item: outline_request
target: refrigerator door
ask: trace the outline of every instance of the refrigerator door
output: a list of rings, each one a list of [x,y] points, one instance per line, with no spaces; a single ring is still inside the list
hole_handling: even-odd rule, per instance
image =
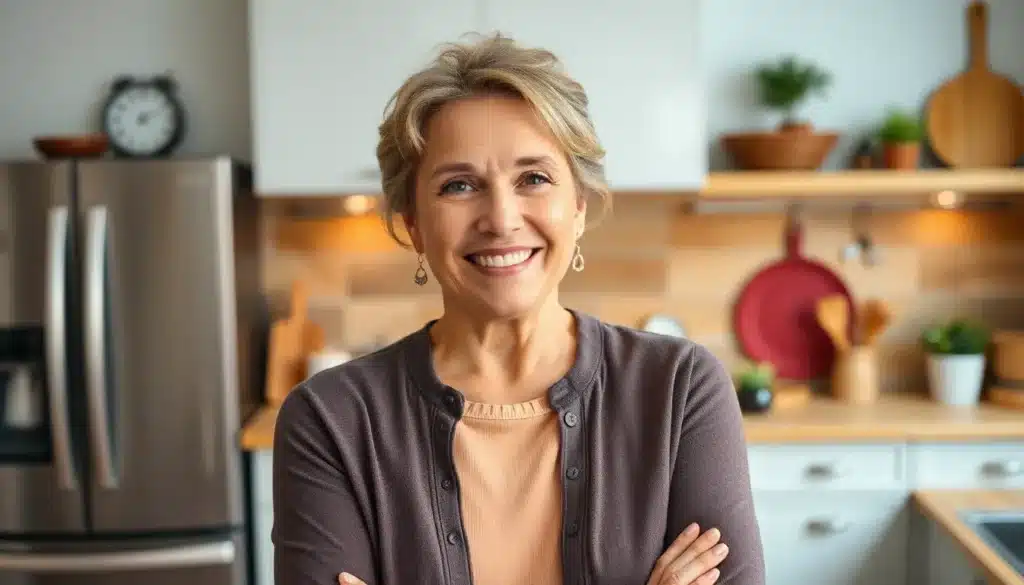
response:
[[[79,166],[79,201],[82,226],[85,364],[89,412],[92,482],[90,497],[93,531],[118,533],[184,531],[243,524],[242,463],[235,433],[239,430],[231,210],[232,168],[229,160],[204,161],[88,162]]]
[[[54,543],[45,545],[16,545],[0,542],[0,585],[247,585],[248,569],[243,533],[237,532],[220,538],[196,540],[158,541],[143,539],[126,544],[107,542]]]
[[[81,388],[74,385],[81,376],[73,349],[78,346],[75,335],[75,261],[71,166],[61,163],[26,162],[0,164],[0,375],[0,471],[0,534],[58,534],[82,532],[86,527],[82,468],[84,464],[84,402]]]

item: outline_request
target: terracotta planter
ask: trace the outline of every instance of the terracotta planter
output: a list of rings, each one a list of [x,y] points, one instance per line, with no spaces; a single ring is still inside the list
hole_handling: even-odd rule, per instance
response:
[[[920,154],[920,144],[916,142],[910,143],[887,143],[883,145],[882,158],[883,167],[890,169],[918,169]]]

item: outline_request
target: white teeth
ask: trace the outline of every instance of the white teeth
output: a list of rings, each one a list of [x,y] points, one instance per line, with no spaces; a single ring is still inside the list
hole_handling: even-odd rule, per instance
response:
[[[533,253],[529,250],[523,250],[501,255],[491,255],[487,256],[477,255],[472,255],[473,262],[480,266],[491,267],[507,267],[517,265],[527,260]]]

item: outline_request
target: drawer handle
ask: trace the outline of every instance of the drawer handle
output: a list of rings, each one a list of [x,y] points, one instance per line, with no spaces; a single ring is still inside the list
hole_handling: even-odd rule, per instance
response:
[[[818,479],[836,479],[843,474],[836,464],[832,463],[816,463],[808,466],[806,472],[808,476]]]
[[[1024,472],[1024,463],[1018,460],[1005,460],[1003,461],[990,461],[983,464],[982,469],[983,473],[1002,477],[1010,477],[1020,475]]]
[[[812,519],[807,524],[808,531],[816,535],[827,536],[842,533],[846,531],[850,528],[850,523],[832,519]]]

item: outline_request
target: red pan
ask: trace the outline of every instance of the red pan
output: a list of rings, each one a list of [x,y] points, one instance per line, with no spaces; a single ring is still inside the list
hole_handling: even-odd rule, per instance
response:
[[[734,324],[736,336],[742,350],[752,360],[772,363],[779,378],[806,380],[824,377],[829,374],[835,357],[834,346],[826,332],[818,324],[815,311],[817,301],[825,296],[839,294],[851,301],[851,295],[842,279],[822,263],[802,257],[803,229],[797,220],[790,218],[785,229],[785,257],[763,268],[745,285],[734,308]],[[856,322],[851,313],[850,323]]]

